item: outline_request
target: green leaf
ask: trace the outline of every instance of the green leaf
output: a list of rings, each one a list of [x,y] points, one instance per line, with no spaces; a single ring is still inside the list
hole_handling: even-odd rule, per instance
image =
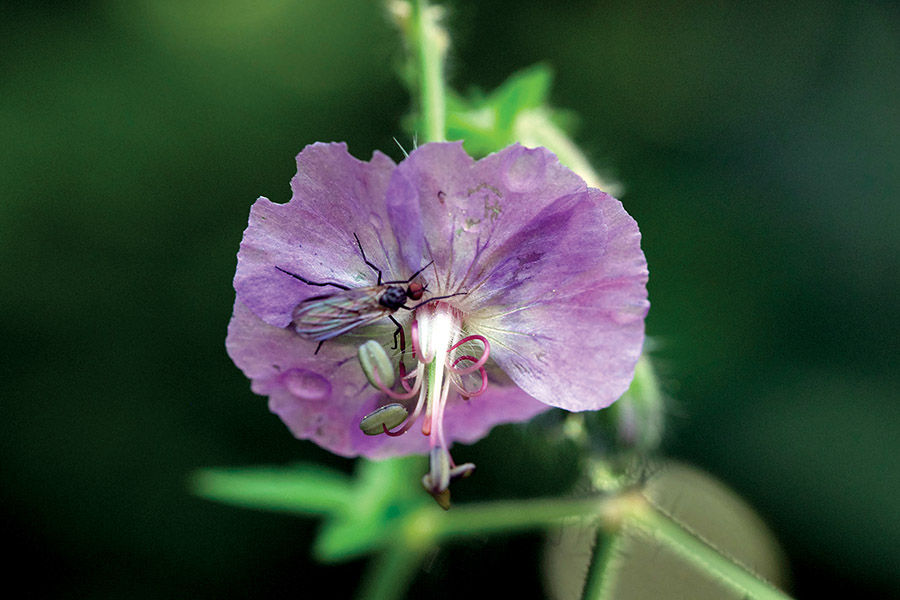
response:
[[[359,460],[352,491],[342,511],[334,514],[324,525],[314,547],[317,557],[325,561],[335,561],[344,560],[365,554],[382,547],[401,534],[398,530],[405,517],[432,499],[418,485],[421,474],[427,470],[423,457],[414,456],[382,461]]]
[[[191,486],[194,493],[207,499],[243,507],[308,515],[327,514],[346,511],[350,499],[351,485],[349,478],[342,473],[314,465],[298,465],[289,467],[260,467],[199,470],[192,475]]]
[[[504,128],[511,128],[515,118],[521,111],[543,107],[548,100],[553,77],[551,70],[547,65],[539,64],[513,74],[492,94],[491,100],[498,110],[498,117],[499,125]]]
[[[385,521],[366,511],[364,505],[359,505],[362,510],[363,514],[356,518],[346,516],[329,520],[325,522],[314,544],[313,552],[318,559],[324,562],[336,562],[350,559],[371,553],[383,546],[384,538],[387,533]]]
[[[539,64],[513,74],[493,92],[487,95],[475,89],[466,98],[456,94],[448,94],[447,107],[447,139],[462,139],[468,152],[476,156],[489,154],[518,141],[515,121],[530,111],[541,110],[563,123],[567,120],[561,113],[551,110],[547,104],[553,77],[551,69],[547,65]]]
[[[543,146],[556,154],[560,162],[579,174],[589,185],[615,195],[622,193],[622,187],[613,180],[598,173],[585,155],[569,136],[578,120],[573,113],[552,108],[548,102],[553,77],[551,69],[547,65],[539,64],[513,74],[493,92],[487,95],[475,89],[466,97],[448,92],[446,96],[446,136],[448,140],[464,140],[464,146],[469,154],[476,157],[484,156],[518,142],[528,147]],[[414,116],[406,122],[414,132],[425,125]]]
[[[345,560],[382,548],[395,538],[405,518],[432,500],[417,483],[426,468],[423,457],[409,457],[378,462],[361,460],[353,478],[338,472],[313,465],[298,465],[290,467],[261,467],[199,470],[192,476],[191,489],[200,497],[237,506],[305,515],[322,515],[326,518],[313,550],[319,559],[327,561]]]

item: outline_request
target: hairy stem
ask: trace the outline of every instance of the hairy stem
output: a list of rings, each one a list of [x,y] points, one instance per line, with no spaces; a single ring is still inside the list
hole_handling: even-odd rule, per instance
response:
[[[445,54],[449,43],[447,33],[438,23],[439,9],[429,5],[426,0],[414,0],[412,4],[411,43],[415,57],[422,115],[424,126],[423,137],[425,142],[445,141],[445,121],[446,105],[443,67]]]
[[[670,516],[646,502],[644,509],[634,511],[629,525],[636,526],[676,553],[699,570],[737,592],[744,598],[756,600],[785,600],[791,598],[771,584],[760,578],[727,556],[708,544]]]

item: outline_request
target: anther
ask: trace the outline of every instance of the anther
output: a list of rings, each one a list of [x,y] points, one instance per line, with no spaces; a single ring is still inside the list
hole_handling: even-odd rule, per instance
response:
[[[386,433],[389,429],[397,426],[404,422],[408,416],[408,411],[403,405],[396,403],[392,403],[377,409],[362,419],[359,425],[360,429],[367,435],[371,436]]]
[[[368,380],[374,387],[379,388],[384,387],[389,389],[393,386],[395,379],[395,375],[392,363],[383,347],[376,341],[371,339],[358,347],[358,356],[362,369]]]

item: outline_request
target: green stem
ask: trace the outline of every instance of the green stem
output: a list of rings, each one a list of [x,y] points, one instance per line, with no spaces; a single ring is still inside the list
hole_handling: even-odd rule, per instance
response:
[[[616,545],[622,537],[612,535],[602,528],[598,528],[592,558],[582,594],[583,600],[600,600],[608,597],[614,590],[613,579],[617,565],[613,559],[619,554]]]
[[[356,596],[361,600],[391,600],[405,597],[408,588],[417,570],[422,558],[422,553],[400,544],[393,544],[385,549],[372,560]]]
[[[432,507],[422,508],[407,517],[404,529],[404,547],[419,553],[446,539],[489,535],[493,533],[545,528],[578,519],[585,525],[599,525],[598,539],[597,552],[585,590],[585,598],[604,598],[598,592],[610,589],[602,576],[614,571],[608,562],[614,555],[613,546],[618,538],[628,534],[626,530],[636,530],[655,539],[657,543],[670,549],[702,572],[738,592],[745,598],[756,600],[789,600],[788,596],[700,539],[669,516],[652,506],[643,495],[634,491],[593,498],[494,502],[455,507],[445,514]]]
[[[593,522],[604,519],[606,514],[615,507],[611,498],[587,498],[583,499],[546,499],[530,501],[504,501],[481,503],[469,506],[456,506],[447,512],[440,512],[430,506],[419,510],[417,514],[410,515],[407,521],[406,538],[410,545],[424,548],[449,538],[478,537],[493,533],[542,528],[559,525],[561,520],[579,518]]]
[[[412,5],[412,23],[411,42],[414,49],[417,69],[417,83],[420,89],[420,99],[424,130],[423,134],[424,142],[445,141],[445,117],[446,105],[443,72],[443,63],[448,43],[448,37],[445,31],[439,26],[435,7],[429,6],[426,0],[413,0]]]
[[[652,537],[701,570],[748,599],[761,600],[788,600],[790,597],[703,541],[672,518],[646,502],[643,508],[631,511],[629,525],[635,526]]]

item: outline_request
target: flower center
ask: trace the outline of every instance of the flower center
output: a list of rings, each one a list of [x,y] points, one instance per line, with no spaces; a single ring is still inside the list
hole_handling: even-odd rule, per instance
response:
[[[373,373],[374,384],[391,399],[408,400],[418,396],[415,408],[398,430],[391,431],[386,423],[381,424],[381,431],[390,436],[398,436],[407,432],[424,412],[421,431],[429,437],[430,449],[430,471],[423,478],[423,485],[445,509],[449,507],[449,484],[454,479],[467,476],[476,468],[470,463],[457,466],[450,455],[444,432],[444,414],[452,390],[465,401],[486,391],[488,380],[484,366],[490,354],[490,346],[486,338],[480,335],[464,335],[464,314],[448,303],[435,300],[416,309],[410,330],[413,356],[417,362],[413,371],[407,372],[403,359],[404,348],[401,344],[400,382],[405,392],[396,392],[384,385],[377,371]],[[377,424],[373,427],[373,417],[384,413],[383,408],[364,418],[363,430],[369,433],[378,433]],[[466,386],[465,379],[480,379],[480,385],[474,390]],[[480,356],[474,355],[480,345]]]

